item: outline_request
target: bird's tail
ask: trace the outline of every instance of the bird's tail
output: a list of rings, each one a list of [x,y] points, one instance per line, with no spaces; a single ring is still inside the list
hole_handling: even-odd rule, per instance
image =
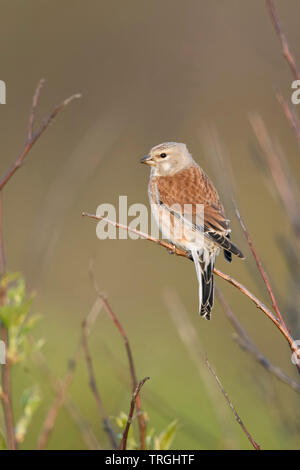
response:
[[[214,299],[214,281],[213,277],[214,259],[211,259],[209,263],[204,263],[199,255],[198,250],[192,250],[192,255],[196,270],[198,282],[199,290],[199,312],[200,316],[210,321],[210,316],[213,305]]]

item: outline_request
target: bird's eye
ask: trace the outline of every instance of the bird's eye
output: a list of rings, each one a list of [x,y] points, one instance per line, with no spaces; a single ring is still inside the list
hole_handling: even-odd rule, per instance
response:
[[[164,158],[168,155],[165,153],[161,153],[160,156],[162,158]]]

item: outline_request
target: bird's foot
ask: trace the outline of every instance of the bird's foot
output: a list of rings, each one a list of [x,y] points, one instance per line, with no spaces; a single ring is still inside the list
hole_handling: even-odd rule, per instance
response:
[[[175,254],[176,252],[176,248],[174,244],[171,249],[168,249],[168,253],[171,255]]]

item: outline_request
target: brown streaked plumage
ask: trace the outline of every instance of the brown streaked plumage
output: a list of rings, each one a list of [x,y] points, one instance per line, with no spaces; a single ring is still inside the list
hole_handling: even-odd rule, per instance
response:
[[[232,253],[243,259],[243,254],[230,240],[230,233],[229,222],[225,216],[224,210],[215,187],[203,170],[194,161],[185,144],[172,142],[167,142],[152,148],[149,154],[140,161],[151,166],[151,173],[149,185],[149,197],[152,209],[163,235],[176,245],[189,251],[194,261],[199,284],[199,305],[200,315],[209,320],[213,303],[213,269],[216,256],[223,247],[226,260],[231,261]],[[180,225],[182,229],[179,233],[175,230]],[[199,218],[199,207],[203,218]]]
[[[173,176],[154,176],[153,181],[157,186],[161,199],[168,207],[174,204],[178,204],[184,208],[184,204],[191,204],[193,212],[196,212],[196,204],[204,204],[205,220],[206,224],[215,230],[229,230],[228,220],[225,217],[224,210],[216,190],[205,173],[198,167],[198,166],[194,165],[175,173]]]

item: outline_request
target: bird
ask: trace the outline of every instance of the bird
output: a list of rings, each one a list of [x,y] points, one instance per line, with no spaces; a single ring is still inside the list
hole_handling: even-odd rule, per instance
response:
[[[185,143],[165,142],[153,147],[147,155],[139,161],[151,167],[148,194],[152,212],[164,237],[175,246],[188,252],[190,258],[195,264],[198,283],[199,315],[209,321],[214,301],[214,284],[213,273],[216,257],[222,249],[227,262],[232,262],[232,254],[244,260],[243,252],[231,241],[229,223],[217,191],[211,180],[193,158]]]

